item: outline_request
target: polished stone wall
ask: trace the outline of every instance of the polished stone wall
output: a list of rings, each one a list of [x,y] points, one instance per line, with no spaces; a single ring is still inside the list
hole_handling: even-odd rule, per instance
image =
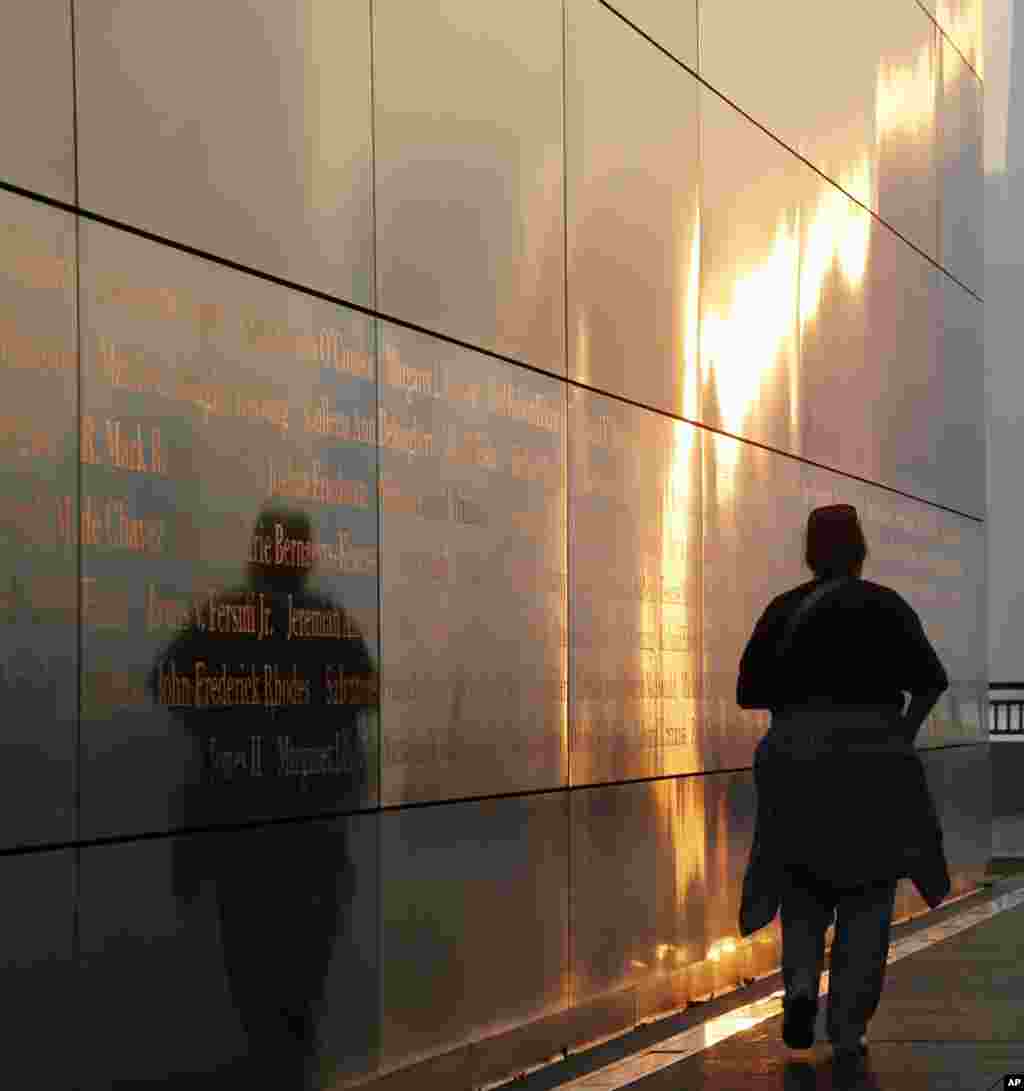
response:
[[[212,1086],[276,1078],[282,1086],[474,1087],[777,966],[777,926],[740,941],[736,913],[755,806],[751,756],[769,720],[735,706],[736,666],[755,619],[773,595],[804,580],[801,537],[809,509],[831,501],[857,504],[872,552],[864,575],[901,591],[919,612],[953,682],[919,737],[960,892],[974,884],[989,857],[991,802],[987,732],[985,453],[982,327],[980,3],[871,0],[855,16],[835,2],[521,0],[520,4],[361,2],[34,0],[0,14],[0,599],[0,687],[7,710],[0,783],[5,1066],[20,1072],[46,1052],[58,1087]],[[899,915],[925,908],[904,883]]]

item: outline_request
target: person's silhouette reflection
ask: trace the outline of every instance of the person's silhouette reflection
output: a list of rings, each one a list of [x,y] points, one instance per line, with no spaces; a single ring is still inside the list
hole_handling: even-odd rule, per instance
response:
[[[184,826],[312,814],[358,804],[363,799],[368,765],[362,722],[375,701],[375,675],[367,645],[345,609],[306,588],[314,539],[308,517],[299,511],[267,507],[254,529],[246,586],[197,600],[188,626],[157,661],[150,681],[155,700],[172,707],[196,742],[200,767],[182,796]],[[347,1006],[330,1051],[340,1068],[356,1068],[371,1054],[376,1006],[368,992],[375,973],[351,928],[354,875],[345,837],[345,822],[314,820],[268,824],[231,832],[188,835],[176,839],[173,862],[173,889],[178,898],[191,901],[205,880],[214,885],[223,955],[232,1000],[250,1044],[245,1069],[259,1087],[319,1087],[321,1017],[325,999],[325,981],[333,956],[358,966],[360,1004]]]

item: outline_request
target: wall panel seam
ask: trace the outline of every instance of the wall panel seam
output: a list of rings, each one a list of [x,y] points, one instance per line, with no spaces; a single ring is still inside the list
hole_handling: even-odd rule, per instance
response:
[[[584,384],[566,376],[553,373],[534,365],[417,324],[397,316],[389,315],[311,287],[295,283],[270,273],[261,271],[155,234],[35,193],[0,181],[0,189],[77,214],[82,218],[105,225],[214,263],[221,266],[348,309],[397,326],[424,334],[434,339],[509,363],[536,374],[554,378],[573,387],[602,395],[625,405],[629,405],[721,435],[726,436],[773,453],[871,485],[937,509],[943,510],[981,524],[986,522],[986,517],[969,513],[873,480],[746,437],[736,435],[695,420],[627,398],[621,394]],[[983,301],[951,276],[952,280],[978,301]]]
[[[863,203],[815,164],[789,145],[769,128],[740,107],[699,73],[695,71],[678,58],[664,46],[641,29],[605,0],[596,0],[600,4],[666,56],[682,68],[700,84],[719,98],[797,159],[867,212],[876,220],[887,228],[907,245],[948,276],[970,294],[980,301],[983,297],[958,279],[935,258],[923,250],[899,231],[876,211]]]

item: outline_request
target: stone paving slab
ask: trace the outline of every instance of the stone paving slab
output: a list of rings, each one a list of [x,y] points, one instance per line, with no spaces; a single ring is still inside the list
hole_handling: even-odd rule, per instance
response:
[[[954,1043],[941,1044],[909,1043],[900,1045],[872,1045],[865,1077],[845,1082],[835,1077],[829,1048],[820,1047],[801,1056],[785,1051],[737,1046],[721,1053],[713,1050],[653,1074],[632,1084],[631,1091],[810,1091],[986,1091],[1002,1087],[1004,1073],[1024,1070],[1024,1045],[1014,1047]]]
[[[762,996],[657,1038],[600,1065],[587,1064],[582,1072],[557,1078],[562,1064],[509,1086],[567,1091],[741,1091],[746,1087],[776,1091],[992,1091],[1003,1086],[1003,1074],[1024,1071],[1024,877],[1019,873],[998,880],[985,892],[938,910],[934,918],[895,927],[881,1005],[868,1030],[870,1052],[865,1075],[851,1082],[835,1072],[824,1028],[828,973],[824,973],[816,1030],[819,1041],[811,1051],[790,1051],[781,1041],[781,988],[761,989]]]
[[[1003,1074],[1024,1071],[1024,906],[1004,911],[889,965],[882,1001],[868,1032],[870,1049],[866,1076],[853,1082],[836,1079],[829,1047],[824,1039],[825,998],[821,997],[817,1026],[818,1044],[810,1051],[789,1051],[781,1041],[781,1018],[775,1017],[693,1056],[631,1083],[629,1091],[768,1091],[867,1091],[984,1091],[1002,1087]]]

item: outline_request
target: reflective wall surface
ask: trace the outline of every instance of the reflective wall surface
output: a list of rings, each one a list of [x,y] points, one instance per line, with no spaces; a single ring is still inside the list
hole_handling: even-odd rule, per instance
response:
[[[776,8],[751,9],[739,0],[701,4],[701,74],[728,99],[928,256],[942,261],[943,249],[936,215],[949,157],[945,135],[960,125],[973,129],[954,156],[967,155],[976,183],[980,183],[980,164],[968,150],[980,131],[978,119],[966,119],[960,95],[980,96],[980,2],[942,3],[938,25],[916,2],[873,0],[859,6],[856,19],[837,1],[793,0],[782,20]],[[740,37],[733,29],[741,19],[746,32]],[[963,80],[969,90],[950,94]],[[768,66],[773,79],[763,78]]]
[[[3,1064],[14,1074],[37,1070],[45,1057],[45,1080],[59,1087],[74,1087],[79,1075],[76,1033],[81,1014],[74,936],[75,854],[72,849],[4,857],[0,862],[0,878],[6,891],[0,907],[0,954],[4,969],[0,982],[0,1002],[3,1006],[6,1026]],[[54,1029],[61,1027],[61,1049],[54,1049]]]
[[[382,680],[382,804],[554,787],[566,784],[566,620],[565,387],[555,380],[412,331],[381,324],[380,440]]]
[[[450,0],[441,5],[409,5],[402,0],[380,0],[374,4],[374,122],[377,276],[379,305],[385,312],[564,375],[563,318],[564,278],[562,98],[562,14],[559,5],[540,0],[523,0],[514,7]]]
[[[195,0],[169,8],[152,0],[126,5],[113,0],[75,0],[79,194],[82,206],[201,250],[366,305],[372,303],[373,245],[369,10],[362,4],[309,0],[283,7],[270,0],[234,0],[211,7]]]
[[[962,328],[978,301],[839,188],[815,172],[710,91],[700,96],[703,187],[701,221],[698,419],[711,426],[978,516],[984,513],[984,463],[981,457],[980,407],[974,394],[965,401],[946,391],[961,388],[963,374],[980,396],[982,367],[977,347],[945,336],[951,325]]]
[[[378,823],[368,815],[342,819],[91,847],[81,852],[78,897],[81,995],[95,998],[83,1009],[82,1052],[77,1087],[141,1086],[158,1072],[161,1084],[176,1088],[256,1084],[285,1087],[310,1086],[313,1079],[357,1077],[376,1070],[379,1056],[379,977],[376,962],[380,923],[378,883]]]
[[[80,549],[83,603],[81,709],[83,833],[98,836],[343,809],[377,803],[377,570],[376,363],[369,318],[93,222],[82,224],[81,520],[68,537]]]
[[[74,218],[66,213],[0,190],[0,473],[3,479],[3,512],[0,516],[0,610],[0,691],[7,711],[0,779],[0,847],[69,840],[74,832],[79,607],[77,557],[70,539],[78,519],[76,402],[78,395],[76,288],[77,262]]]
[[[679,65],[637,34],[624,36],[622,20],[593,0],[570,0],[567,6],[566,119],[574,138],[566,147],[568,341],[569,376],[576,381],[690,418],[697,416],[697,337],[699,258],[697,84]],[[606,79],[609,55],[616,57],[618,79]]]
[[[571,476],[570,535],[572,665],[571,776],[573,784],[690,772],[704,766],[698,733],[701,638],[701,450],[706,434],[689,425],[576,388],[570,395]]]
[[[39,3],[13,3],[4,15],[4,32],[0,41],[0,146],[4,148],[0,161],[0,180],[64,201],[75,200],[74,119],[71,12],[68,0],[44,0]],[[8,20],[17,25],[8,32]],[[26,95],[30,96],[31,108],[27,108]]]
[[[38,1027],[79,1023],[84,1032],[54,1060],[60,1087],[277,1085],[477,1088],[778,966],[778,923],[741,941],[736,917],[756,805],[751,763],[770,714],[736,707],[737,664],[757,618],[776,595],[810,578],[802,558],[807,513],[824,503],[855,503],[870,547],[864,577],[897,589],[916,610],[952,681],[917,740],[942,819],[957,893],[975,884],[988,858],[985,463],[979,160],[982,93],[976,3],[871,0],[854,14],[830,0],[776,5],[579,0],[516,5],[266,2],[178,5],[98,2],[27,7],[15,33],[0,14],[0,89],[46,71],[32,121],[0,104],[0,692],[7,706],[0,763],[0,845],[12,1065],[55,1051]],[[903,882],[897,914],[924,908]]]
[[[939,97],[943,105],[939,165],[940,218],[939,257],[943,264],[955,276],[979,295],[983,295],[982,165],[983,89],[980,81],[953,44],[945,39],[942,44],[942,77]]]

